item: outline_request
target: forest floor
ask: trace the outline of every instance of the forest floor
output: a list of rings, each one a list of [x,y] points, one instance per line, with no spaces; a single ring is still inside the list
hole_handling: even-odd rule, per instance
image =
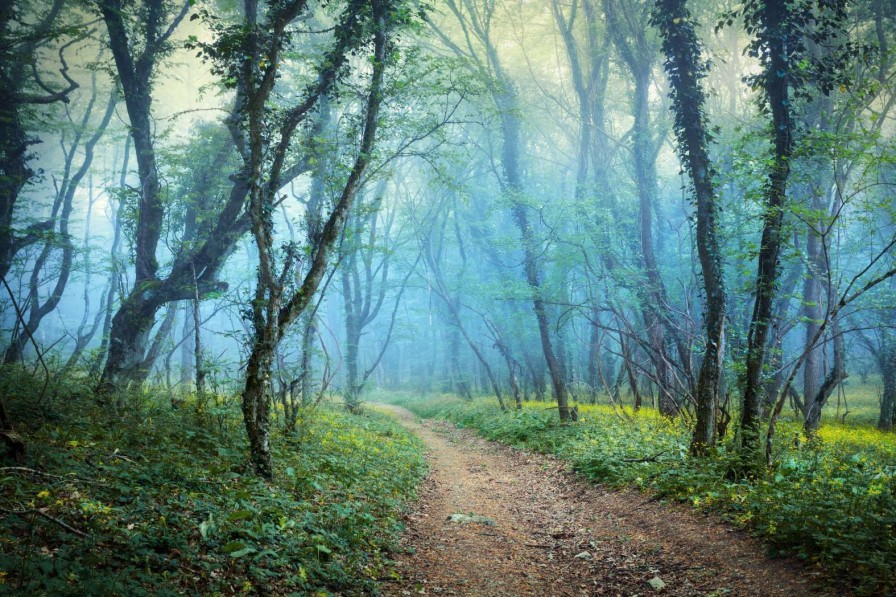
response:
[[[397,406],[376,405],[391,412],[426,443],[430,474],[420,492],[420,499],[408,515],[402,545],[396,558],[401,580],[384,583],[385,595],[555,596],[568,595],[824,595],[816,574],[796,559],[769,559],[760,543],[741,530],[686,507],[654,500],[644,493],[613,490],[589,484],[575,477],[560,460],[489,442],[449,423],[418,419],[413,413]]]

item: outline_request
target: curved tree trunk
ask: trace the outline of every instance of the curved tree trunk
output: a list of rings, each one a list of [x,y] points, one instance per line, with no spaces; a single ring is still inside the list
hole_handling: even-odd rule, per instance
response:
[[[261,47],[261,37],[249,36],[245,50],[251,56],[265,55],[270,65],[261,84],[256,84],[255,61],[247,61],[240,73],[238,90],[242,100],[241,119],[245,129],[247,150],[243,155],[246,171],[254,174],[249,180],[249,211],[252,233],[260,256],[255,299],[252,304],[252,337],[242,401],[244,423],[250,442],[250,456],[255,471],[260,477],[271,478],[273,470],[270,442],[270,387],[275,349],[291,325],[306,311],[321,283],[329,265],[330,253],[348,219],[374,146],[383,91],[389,31],[392,25],[388,0],[372,0],[372,16],[374,51],[371,80],[366,99],[362,137],[352,168],[312,250],[312,258],[297,290],[285,294],[285,281],[295,260],[295,254],[287,255],[282,271],[276,273],[273,257],[273,203],[281,186],[283,161],[294,131],[332,82],[336,72],[329,78],[322,73],[316,90],[306,102],[288,110],[290,117],[281,125],[278,145],[267,139],[265,105],[276,79],[279,47],[286,27],[304,7],[303,3],[286,4],[270,23],[264,42],[272,45]],[[344,12],[334,48],[324,69],[337,69],[347,58],[348,52],[362,41],[360,27],[365,24],[358,5],[351,4]],[[251,0],[246,0],[246,21],[255,25],[257,6]]]

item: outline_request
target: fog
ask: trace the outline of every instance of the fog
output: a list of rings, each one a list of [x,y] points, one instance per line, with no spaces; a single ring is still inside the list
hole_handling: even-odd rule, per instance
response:
[[[73,376],[107,394],[142,385],[175,403],[200,390],[257,405],[258,424],[276,412],[338,395],[352,408],[391,391],[493,398],[509,409],[528,399],[557,404],[564,420],[577,402],[655,408],[668,416],[712,420],[709,442],[745,409],[766,418],[776,407],[811,426],[822,411],[845,416],[848,384],[873,384],[880,395],[879,427],[891,429],[896,398],[896,334],[894,330],[894,94],[893,11],[887,3],[857,2],[831,22],[844,32],[796,30],[784,67],[775,66],[774,39],[744,32],[751,15],[718,16],[737,7],[716,1],[695,2],[662,33],[660,9],[636,0],[435,0],[428,8],[409,2],[384,13],[380,3],[261,3],[254,13],[234,2],[16,2],[2,11],[4,188],[2,333],[6,362]],[[692,50],[697,86],[686,88],[672,49]],[[699,43],[664,47],[687,24]]]

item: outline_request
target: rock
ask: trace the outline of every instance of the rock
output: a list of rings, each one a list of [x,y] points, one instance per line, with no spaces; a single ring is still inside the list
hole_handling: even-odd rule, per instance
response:
[[[574,556],[576,558],[574,559],[587,560],[592,560],[593,556],[588,552],[584,551]]]
[[[653,589],[658,592],[663,590],[666,585],[660,577],[656,576],[649,580],[648,582]]]
[[[495,524],[493,520],[484,516],[472,514],[467,515],[467,514],[456,513],[448,516],[446,520],[456,523],[463,524],[473,523],[491,526]]]

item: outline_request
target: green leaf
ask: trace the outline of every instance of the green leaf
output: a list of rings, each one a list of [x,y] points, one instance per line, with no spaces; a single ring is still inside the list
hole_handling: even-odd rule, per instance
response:
[[[246,510],[238,510],[231,513],[227,516],[227,520],[231,522],[248,519],[254,516],[253,512]]]
[[[224,545],[221,549],[223,553],[227,554],[231,554],[246,548],[247,547],[245,543],[240,541],[233,541]]]
[[[253,553],[257,551],[254,547],[247,547],[246,548],[230,553],[231,558],[240,558]]]
[[[214,528],[214,524],[212,515],[210,514],[208,519],[199,524],[199,531],[202,539],[207,540],[211,532]]]

